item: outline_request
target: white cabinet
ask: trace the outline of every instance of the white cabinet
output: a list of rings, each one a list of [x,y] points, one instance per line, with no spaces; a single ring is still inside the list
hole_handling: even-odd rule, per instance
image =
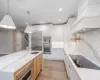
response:
[[[52,48],[51,53],[52,51],[52,59],[55,60],[64,60],[64,53],[65,53],[63,48]]]
[[[71,80],[70,77],[71,79],[70,67],[69,63],[70,65],[67,55],[66,57],[66,53],[65,55],[64,62],[65,64],[68,77],[69,80]]]
[[[73,65],[73,64],[70,60],[68,56],[69,55],[65,55],[65,59],[64,60],[67,71],[67,72],[69,79],[70,80],[81,80],[81,77],[80,79],[79,75],[76,70],[74,66]]]
[[[64,46],[64,42],[52,42],[51,47],[54,48],[63,48]]]
[[[53,60],[64,60],[64,55],[65,53],[63,48],[52,48],[51,50],[51,54],[43,54],[44,59]]]

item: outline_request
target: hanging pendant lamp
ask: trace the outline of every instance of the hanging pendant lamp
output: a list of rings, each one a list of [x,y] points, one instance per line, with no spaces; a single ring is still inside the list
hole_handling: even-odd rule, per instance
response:
[[[8,3],[8,10],[6,15],[5,13],[5,15],[0,23],[0,27],[3,28],[12,29],[16,29],[15,25],[12,18],[9,14],[9,0],[8,0],[7,5]]]
[[[33,28],[29,25],[28,20],[29,22],[29,16],[30,12],[28,10],[27,12],[27,16],[28,14],[27,19],[27,23],[25,24],[27,24],[26,28],[24,32],[27,33],[33,33]]]
[[[32,33],[33,31],[31,26],[27,23],[27,26],[24,32],[27,33]]]

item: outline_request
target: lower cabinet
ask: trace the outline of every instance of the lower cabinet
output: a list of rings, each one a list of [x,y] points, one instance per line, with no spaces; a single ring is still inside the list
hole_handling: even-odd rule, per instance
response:
[[[42,69],[42,55],[44,54],[40,54],[40,55],[36,57],[33,61],[33,80],[35,80],[39,74]]]
[[[35,80],[37,76],[37,59],[36,57],[33,61],[33,80]]]
[[[64,60],[64,53],[65,53],[63,48],[52,48],[51,53],[52,51],[52,59],[57,60]]]
[[[81,78],[80,78],[78,73],[77,72],[75,68],[72,64],[72,63],[69,58],[68,55],[65,55],[65,59],[64,60],[65,64],[67,71],[66,69],[69,80],[81,80]]]
[[[32,79],[33,80],[33,75],[32,77],[33,73],[33,60],[31,61],[25,65],[17,71],[14,73],[14,80],[27,80]]]
[[[42,68],[43,54],[41,54],[39,55],[31,61],[24,65],[24,66],[14,73],[14,80],[36,80],[36,78],[37,78],[39,74],[42,69]]]

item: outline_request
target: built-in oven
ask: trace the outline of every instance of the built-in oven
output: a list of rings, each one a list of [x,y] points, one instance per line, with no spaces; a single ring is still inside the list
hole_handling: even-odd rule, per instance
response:
[[[30,67],[29,67],[22,72],[21,74],[17,76],[17,80],[32,80],[33,70],[32,66]]]
[[[43,44],[44,50],[44,54],[51,54],[51,36],[44,36],[43,39]]]

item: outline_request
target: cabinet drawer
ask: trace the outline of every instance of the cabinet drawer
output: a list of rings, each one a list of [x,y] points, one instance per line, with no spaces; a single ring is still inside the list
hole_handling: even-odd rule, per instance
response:
[[[14,80],[19,80],[19,78],[23,76],[25,73],[26,75],[26,72],[30,69],[31,70],[31,74],[33,74],[33,61],[31,61],[25,65],[16,72],[14,74]],[[32,76],[32,78],[33,78],[33,77]]]

